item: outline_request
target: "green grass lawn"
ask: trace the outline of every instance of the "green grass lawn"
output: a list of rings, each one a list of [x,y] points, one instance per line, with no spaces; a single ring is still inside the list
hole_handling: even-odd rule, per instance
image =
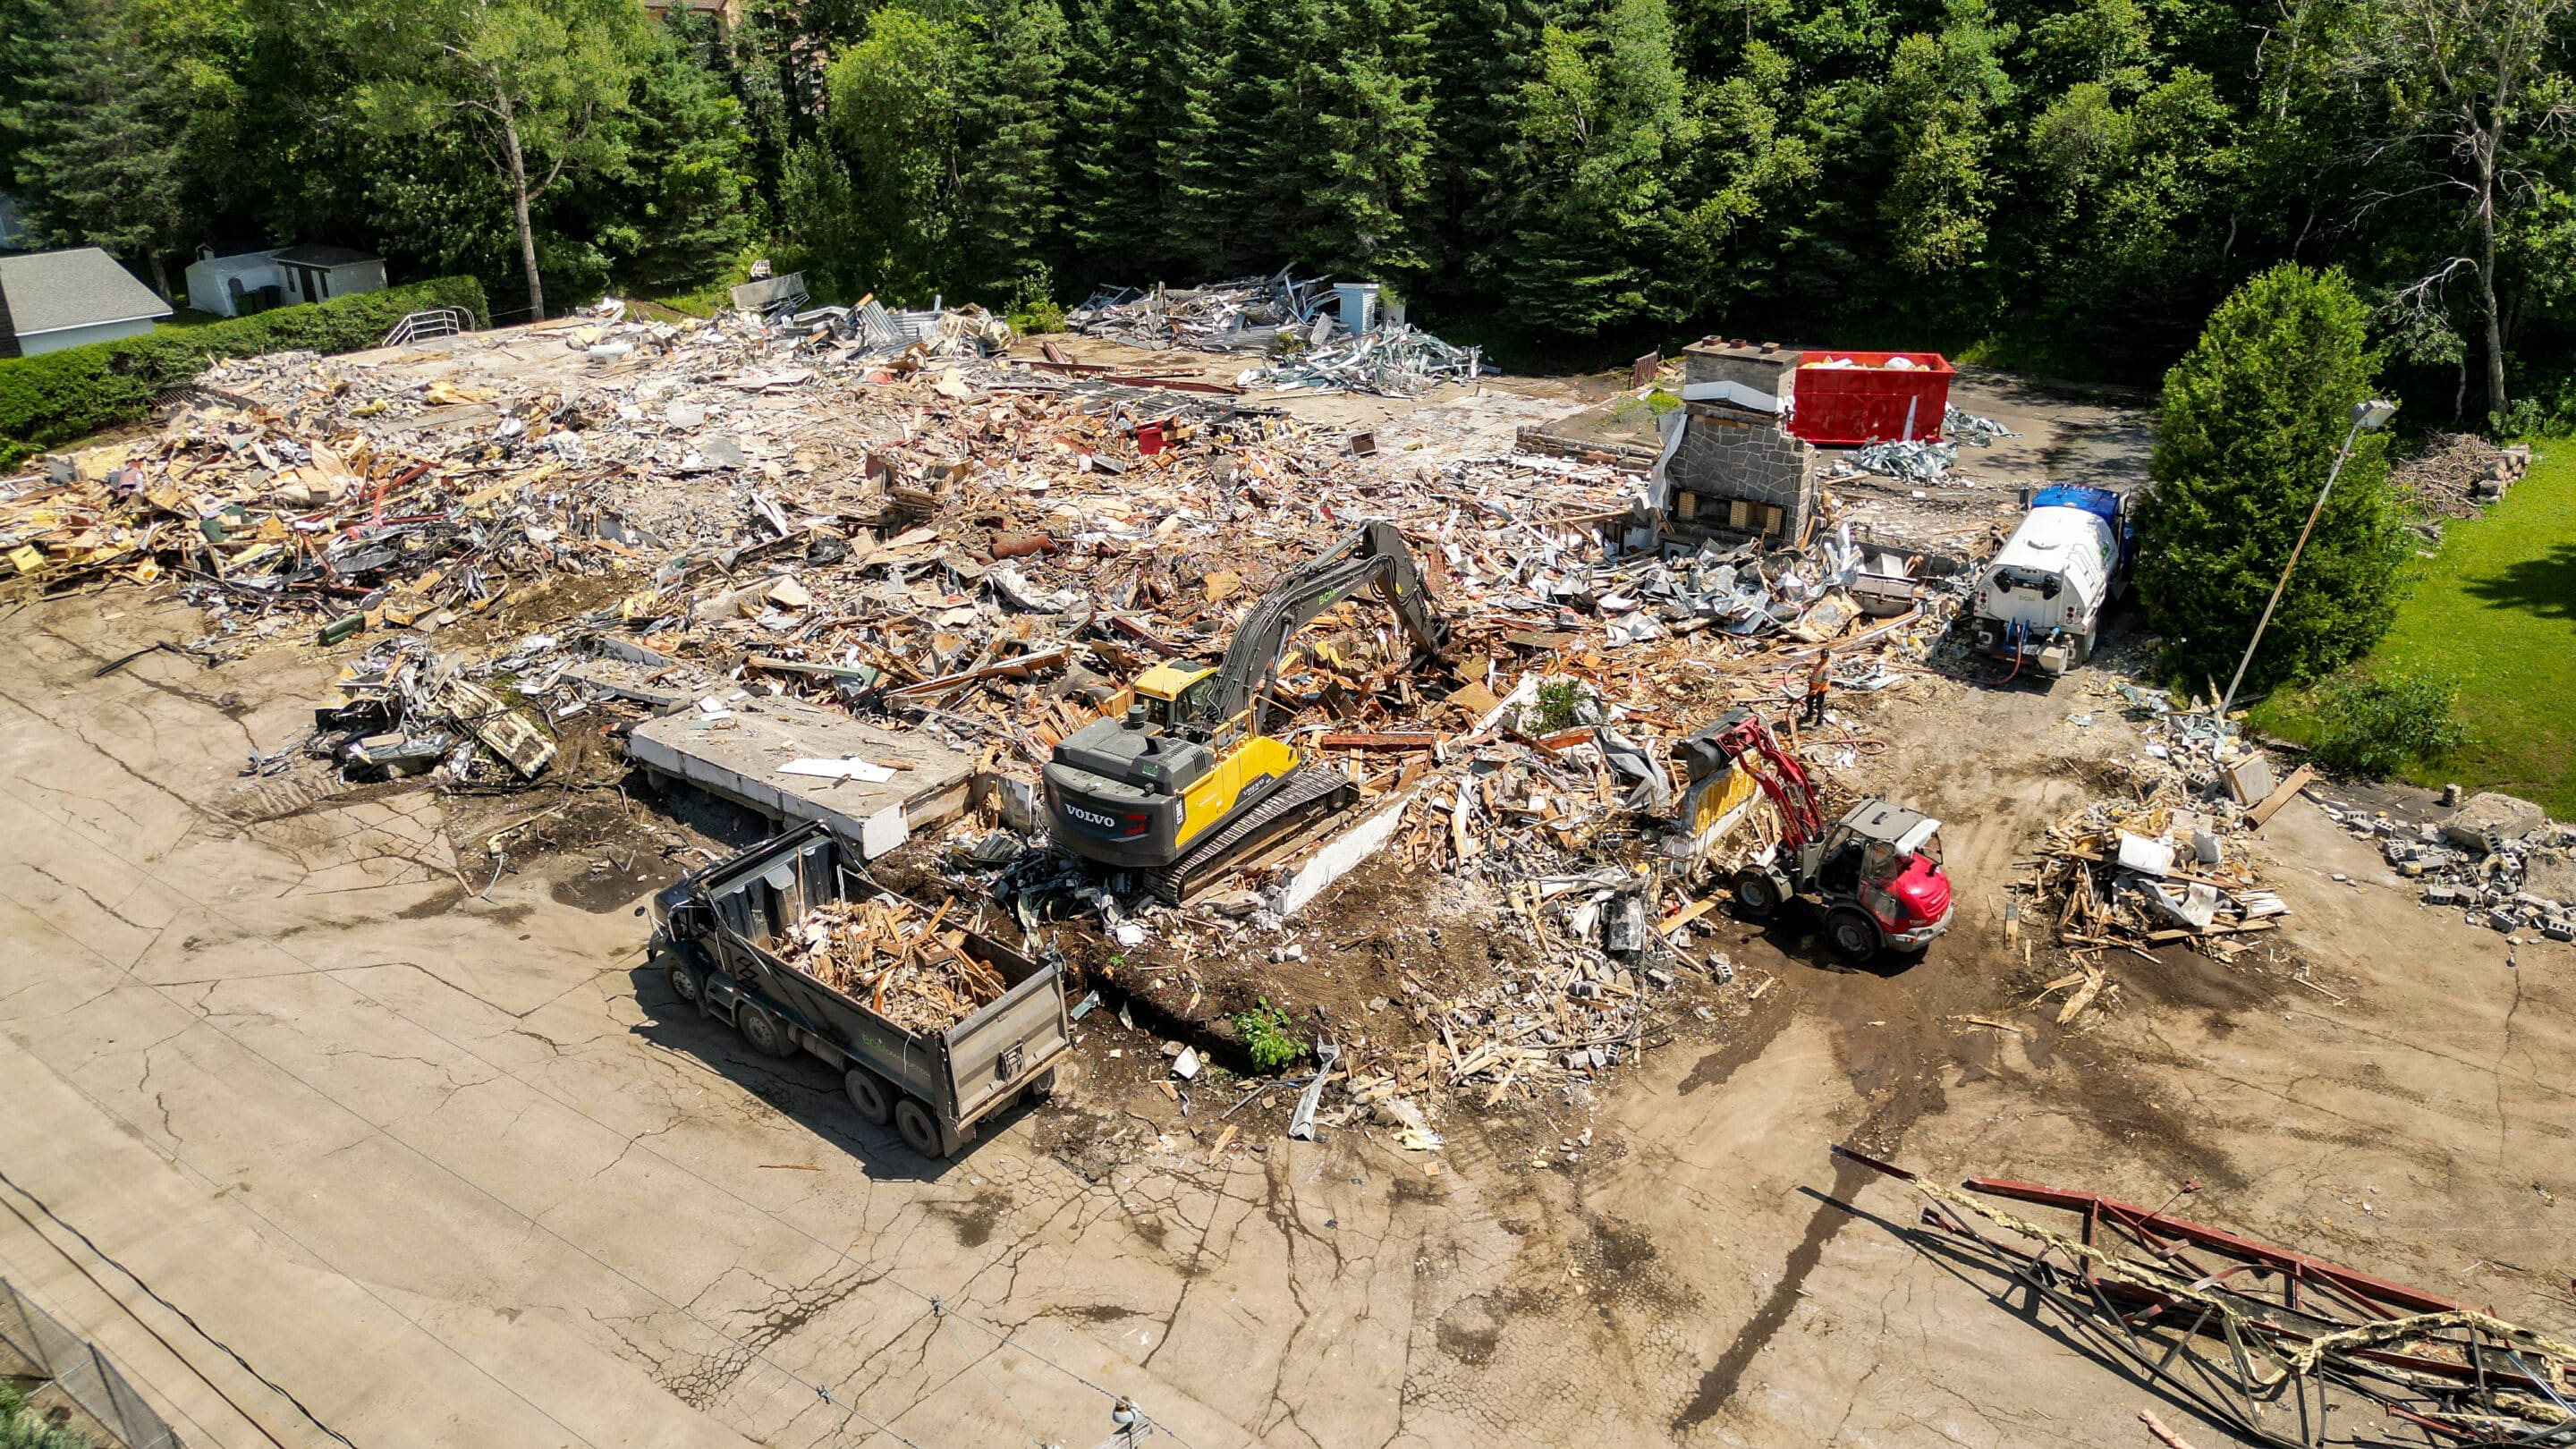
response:
[[[2481,518],[2449,522],[2437,555],[2414,568],[2396,623],[2370,657],[2371,664],[2430,668],[2459,683],[2459,715],[2473,735],[2462,751],[2436,766],[2408,771],[2408,777],[2428,786],[2455,780],[2468,789],[2495,788],[2539,802],[2557,819],[2576,819],[2576,443],[2537,444],[2531,473]],[[2267,701],[2254,723],[2289,738],[2302,737],[2294,696]]]

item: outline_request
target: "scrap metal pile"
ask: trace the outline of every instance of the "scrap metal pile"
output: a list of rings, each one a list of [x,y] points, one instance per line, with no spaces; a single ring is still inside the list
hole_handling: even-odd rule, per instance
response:
[[[952,899],[930,912],[888,895],[864,900],[840,900],[812,909],[780,938],[777,954],[788,966],[856,1000],[910,1032],[936,1037],[1005,994],[1009,985],[993,967],[967,954],[963,928],[940,929],[955,903]]]
[[[1311,324],[1320,306],[1332,299],[1331,283],[1321,280],[1296,281],[1285,268],[1275,276],[1242,278],[1183,289],[1104,288],[1065,315],[1069,331],[1149,348],[1185,348],[1203,351],[1269,351],[1285,331],[1300,330]]]
[[[399,778],[443,767],[451,784],[506,783],[535,777],[546,769],[556,754],[556,743],[527,714],[472,678],[510,672],[526,656],[545,651],[552,641],[542,639],[498,660],[476,664],[454,654],[434,652],[424,638],[407,635],[376,644],[357,662],[342,667],[331,690],[316,708],[316,730],[307,740],[267,755],[254,754],[245,774],[272,774],[286,767],[300,748],[337,760],[346,776],[355,779]]]
[[[1905,481],[1930,482],[1947,478],[1957,463],[1959,446],[1990,447],[1998,440],[2019,435],[1994,419],[1967,413],[1951,402],[1945,405],[1943,430],[1947,438],[1873,442],[1856,447],[1840,466],[1842,476],[1865,472]]]
[[[2368,1446],[2564,1444],[2576,1425],[2576,1343],[2502,1319],[2454,1300],[2229,1231],[2095,1193],[1980,1176],[1955,1189],[1841,1146],[1834,1155],[1906,1183],[1927,1199],[1921,1222],[1944,1239],[1942,1258],[1984,1262],[2018,1284],[2023,1293],[1998,1290],[1994,1300],[2047,1309],[2079,1351],[2171,1394],[2254,1443],[2302,1449],[2330,1444]],[[2077,1215],[2053,1227],[2026,1208]]]
[[[1447,382],[1473,382],[1481,373],[1481,349],[1455,347],[1430,334],[1403,324],[1357,334],[1340,334],[1274,358],[1237,376],[1237,384],[1254,389],[1348,391],[1410,398]]]

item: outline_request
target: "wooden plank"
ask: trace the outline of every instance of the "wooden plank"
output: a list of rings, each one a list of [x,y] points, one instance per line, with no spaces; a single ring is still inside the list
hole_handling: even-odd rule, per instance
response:
[[[2246,818],[2251,828],[2259,829],[2301,789],[2318,776],[2312,766],[2302,765],[2269,796],[2246,813]]]
[[[1047,650],[1005,658],[978,668],[899,687],[888,692],[890,697],[908,697],[920,694],[937,694],[987,678],[1000,677],[1024,677],[1034,670],[1058,667],[1070,660],[1070,646],[1058,646]]]
[[[1318,746],[1325,749],[1345,749],[1375,751],[1414,751],[1435,749],[1442,737],[1437,733],[1428,731],[1405,732],[1358,732],[1327,734],[1318,739]]]
[[[1668,939],[1685,928],[1688,924],[1709,912],[1717,902],[1715,896],[1698,899],[1659,922],[1658,930]]]

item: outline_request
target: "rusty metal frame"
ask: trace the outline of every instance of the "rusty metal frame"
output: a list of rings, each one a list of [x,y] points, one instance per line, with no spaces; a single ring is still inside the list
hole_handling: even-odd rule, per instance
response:
[[[2395,1348],[2331,1345],[2308,1373],[2279,1372],[2279,1359],[2343,1331],[2430,1314],[2476,1314],[2469,1305],[2318,1258],[2104,1195],[2001,1178],[1974,1177],[1961,1184],[1971,1194],[2075,1213],[2079,1226],[2034,1250],[1981,1227],[1912,1172],[1838,1145],[1833,1155],[1936,1193],[1922,1211],[1923,1223],[1986,1252],[2104,1359],[2134,1368],[2207,1416],[2256,1442],[2288,1449],[2324,1449],[2327,1445],[2576,1447],[2576,1409],[2563,1389],[2571,1365],[2561,1359],[2535,1368],[2512,1343],[2474,1322],[2446,1326]],[[2069,1239],[2092,1251],[2188,1275],[2189,1295],[2152,1289],[2100,1272],[2096,1258],[2064,1248]],[[2498,1402],[2500,1392],[2540,1403],[2537,1413]],[[2552,1406],[2565,1420],[2541,1422]],[[2257,1356],[2276,1366],[2267,1376]]]

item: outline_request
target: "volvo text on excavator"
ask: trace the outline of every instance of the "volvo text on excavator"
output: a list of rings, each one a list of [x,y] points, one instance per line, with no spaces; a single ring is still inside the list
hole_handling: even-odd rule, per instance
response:
[[[1366,523],[1331,550],[1288,575],[1248,610],[1221,662],[1213,667],[1189,661],[1160,663],[1133,681],[1133,703],[1123,719],[1094,721],[1059,742],[1043,772],[1051,835],[1061,850],[1111,867],[1142,872],[1154,893],[1172,902],[1240,853],[1298,823],[1351,803],[1355,789],[1342,772],[1309,759],[1292,744],[1264,733],[1261,716],[1288,639],[1318,614],[1369,586],[1391,607],[1422,657],[1437,654],[1447,643],[1448,627],[1429,596],[1417,562],[1394,524]]]

